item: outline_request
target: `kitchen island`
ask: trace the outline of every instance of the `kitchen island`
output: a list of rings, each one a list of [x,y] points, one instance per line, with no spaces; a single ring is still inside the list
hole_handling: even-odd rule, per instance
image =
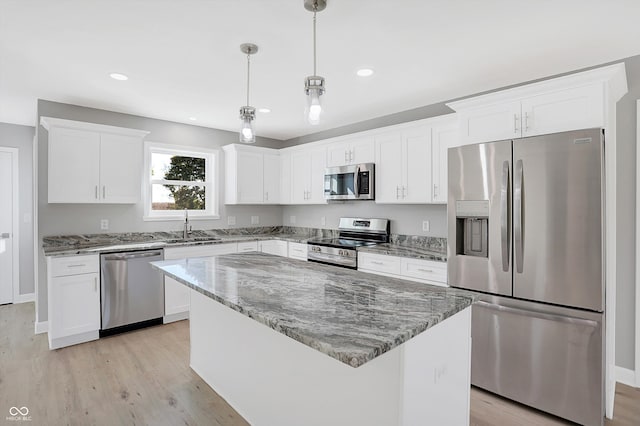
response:
[[[469,424],[470,308],[474,296],[465,292],[259,253],[241,253],[221,256],[154,262],[155,266],[166,274],[191,288],[190,334],[191,338],[191,367],[250,423],[270,425],[331,424],[359,425]]]

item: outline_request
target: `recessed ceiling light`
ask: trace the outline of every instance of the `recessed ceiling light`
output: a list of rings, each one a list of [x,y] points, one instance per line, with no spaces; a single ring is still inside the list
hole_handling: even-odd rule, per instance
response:
[[[368,68],[363,68],[358,70],[357,70],[356,74],[361,77],[366,77],[371,76],[374,72],[372,69]]]
[[[268,108],[260,108],[257,110],[261,113],[269,113],[272,111]]]
[[[194,121],[198,120],[196,119],[198,118],[191,116],[193,117],[189,117],[189,120]]]
[[[111,72],[110,77],[116,80],[123,81],[128,80],[128,78],[126,75],[118,73],[112,73]]]

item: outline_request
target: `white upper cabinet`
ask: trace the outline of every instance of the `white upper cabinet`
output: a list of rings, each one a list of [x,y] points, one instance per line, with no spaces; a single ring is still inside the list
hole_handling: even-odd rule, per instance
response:
[[[143,152],[142,140],[148,132],[144,131],[45,117],[41,117],[41,123],[48,131],[48,203],[137,203],[140,199],[142,182]]]
[[[410,204],[431,202],[431,162],[432,154],[431,129],[427,124],[419,123],[375,136],[376,158],[376,203]]]
[[[235,144],[223,146],[225,154],[225,204],[280,204],[280,163],[278,150],[266,148]]]
[[[292,173],[291,162],[291,155],[289,151],[280,151],[279,161],[280,163],[280,204],[291,204],[291,200],[292,188],[291,190],[292,181],[291,177]]]
[[[331,143],[327,145],[327,167],[341,166],[351,164],[369,163],[375,161],[375,153],[374,140],[372,136],[361,136],[363,137],[350,138]]]
[[[588,128],[606,127],[606,110],[605,94],[613,76],[620,72],[619,64],[574,74],[454,102],[446,104],[459,113],[459,145],[532,136]]]
[[[458,145],[458,119],[454,113],[433,124],[432,129],[432,203],[447,203],[448,181],[448,149]]]
[[[324,173],[326,166],[327,151],[325,146],[312,146],[312,147],[298,149],[291,151],[291,204],[325,204],[324,191]]]

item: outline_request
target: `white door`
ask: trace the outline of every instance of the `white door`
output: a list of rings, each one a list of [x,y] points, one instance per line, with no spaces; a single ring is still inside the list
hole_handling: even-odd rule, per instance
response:
[[[418,126],[418,127],[405,130],[402,135],[403,147],[404,181],[401,192],[403,203],[429,203],[431,199],[432,173],[431,172],[432,159],[431,154],[432,149],[431,134],[431,128],[426,126]]]
[[[137,137],[109,134],[100,134],[100,199],[106,203],[136,203],[140,200],[142,175],[143,155],[143,147],[141,139]]]
[[[323,147],[311,150],[310,159],[310,173],[308,202],[315,204],[326,204],[326,200],[324,197],[324,174],[326,166],[327,156],[326,149]]]
[[[254,152],[237,151],[237,178],[238,182],[237,189],[238,192],[237,197],[238,203],[255,204],[259,204],[263,203],[264,196],[263,191],[263,154]]]
[[[17,251],[14,246],[17,242],[14,235],[17,226],[17,150],[0,148],[0,304],[13,303],[14,283],[17,288]]]
[[[432,152],[433,156],[432,161],[432,168],[433,184],[432,199],[434,203],[447,203],[448,177],[448,148],[456,146],[457,142],[458,129],[457,122],[453,122],[435,126],[432,130],[433,143]]]
[[[292,204],[303,204],[307,203],[310,180],[311,154],[307,151],[299,151],[301,152],[296,152],[291,155],[291,200]]]
[[[269,204],[278,204],[280,201],[280,156],[276,154],[264,154],[264,203]]]

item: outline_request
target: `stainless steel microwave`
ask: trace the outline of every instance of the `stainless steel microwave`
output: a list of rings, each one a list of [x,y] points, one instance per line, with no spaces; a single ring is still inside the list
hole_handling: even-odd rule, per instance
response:
[[[374,163],[365,163],[363,164],[358,164],[335,167],[326,168],[324,176],[324,195],[327,200],[375,200],[375,167]]]

